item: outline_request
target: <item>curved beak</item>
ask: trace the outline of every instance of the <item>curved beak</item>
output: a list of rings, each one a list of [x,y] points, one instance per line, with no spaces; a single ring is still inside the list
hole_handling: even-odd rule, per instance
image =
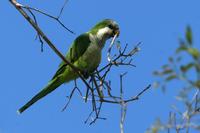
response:
[[[119,37],[120,31],[118,28],[114,30],[113,33],[112,37],[116,37],[114,36]]]
[[[113,36],[111,43],[111,45],[113,45],[115,41],[115,39],[119,36],[120,32],[118,28],[117,30],[114,30],[113,33],[112,38]]]

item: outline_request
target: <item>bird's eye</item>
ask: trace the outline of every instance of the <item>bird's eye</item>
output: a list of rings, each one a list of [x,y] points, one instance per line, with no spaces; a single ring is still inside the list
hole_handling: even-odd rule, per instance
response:
[[[111,29],[115,28],[112,26],[114,25],[109,24],[108,27]]]

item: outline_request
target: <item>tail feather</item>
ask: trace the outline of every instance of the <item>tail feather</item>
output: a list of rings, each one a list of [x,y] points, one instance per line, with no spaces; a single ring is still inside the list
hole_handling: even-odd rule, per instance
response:
[[[63,83],[62,79],[58,77],[50,81],[48,85],[36,95],[28,102],[17,111],[17,113],[21,114],[23,112],[32,105],[39,100],[45,96],[53,91]]]

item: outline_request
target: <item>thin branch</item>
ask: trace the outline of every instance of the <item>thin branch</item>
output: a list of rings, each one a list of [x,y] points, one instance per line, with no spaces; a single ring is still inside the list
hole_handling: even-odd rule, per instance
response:
[[[31,7],[27,6],[22,6],[22,8],[35,11],[44,15],[50,18],[55,20],[64,28],[68,31],[73,34],[75,34],[73,31],[68,28],[59,20],[59,16],[57,17],[51,15],[47,13],[36,8]]]
[[[122,103],[121,106],[121,113],[120,126],[120,133],[124,133],[124,124],[127,110],[127,105],[124,103]]]
[[[57,18],[59,19],[61,16],[65,7],[69,0],[65,0],[64,4],[63,5]]]
[[[121,74],[120,75],[120,98],[122,102],[121,103],[121,112],[120,127],[120,132],[123,133],[124,133],[124,123],[126,115],[127,108],[127,104],[124,102],[123,101],[124,97],[122,96],[124,95],[123,88],[123,80],[122,82],[123,78],[123,75],[124,77],[127,73],[128,72]]]
[[[150,83],[148,86],[139,93],[137,93],[139,94],[134,97],[128,100],[125,100],[125,103],[132,101],[137,100],[139,99],[141,95],[151,88],[151,87]]]
[[[11,3],[21,14],[32,26],[38,33],[39,34],[40,34],[43,39],[50,47],[65,63],[71,67],[74,71],[81,79],[85,84],[87,87],[91,89],[90,85],[87,82],[84,78],[80,73],[81,71],[67,60],[59,51],[54,45],[42,31],[35,23],[27,14],[19,5],[20,5],[22,4],[18,4],[15,0],[9,0]]]
[[[77,85],[76,79],[74,82],[75,83],[74,87],[71,92],[69,96],[68,97],[67,96],[68,100],[65,106],[63,107],[62,111],[63,113],[64,109],[65,111],[68,106],[70,102],[75,91],[77,90],[82,97],[82,94]]]
[[[39,40],[39,41],[41,45],[41,52],[43,52],[43,47],[44,43],[39,33],[37,31],[36,40],[38,36]],[[37,20],[36,17],[30,9],[27,9],[32,16],[34,20],[36,25],[38,26]]]

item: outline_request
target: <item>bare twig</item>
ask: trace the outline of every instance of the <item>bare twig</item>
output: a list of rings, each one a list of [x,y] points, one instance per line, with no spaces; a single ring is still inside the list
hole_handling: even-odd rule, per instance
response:
[[[76,90],[79,92],[80,96],[82,96],[82,94],[78,87],[77,88],[77,83],[75,79],[74,83],[75,83],[74,87],[71,92],[69,96],[68,97],[67,96],[68,100],[65,106],[63,107],[62,112],[67,108],[71,100],[73,95]]]
[[[43,52],[43,47],[44,43],[39,33],[37,31],[36,40],[38,36],[39,40],[39,41],[41,45],[41,52]],[[32,16],[34,20],[36,25],[38,26],[37,20],[36,17],[30,9],[27,9],[28,11]]]
[[[31,7],[27,6],[22,6],[22,8],[29,10],[33,10],[34,11],[42,14],[48,17],[57,21],[62,27],[68,31],[73,34],[75,34],[73,31],[68,28],[59,20],[60,16],[56,17],[49,14],[36,8]],[[61,13],[62,13],[62,12],[61,11]]]
[[[61,16],[65,7],[69,0],[65,0],[64,4],[63,5],[57,18],[59,19]]]
[[[32,19],[33,18],[30,18],[27,14],[19,5],[22,5],[20,4],[16,4],[18,3],[14,0],[10,0],[10,1],[15,8],[20,12],[23,17],[24,15],[24,17],[32,26],[43,39],[51,48],[63,61],[73,69],[76,74],[77,72],[77,74],[85,84],[87,87],[91,89],[90,85],[87,82],[82,75],[83,74],[80,74],[81,71],[67,60],[59,51],[54,45],[42,31]]]

